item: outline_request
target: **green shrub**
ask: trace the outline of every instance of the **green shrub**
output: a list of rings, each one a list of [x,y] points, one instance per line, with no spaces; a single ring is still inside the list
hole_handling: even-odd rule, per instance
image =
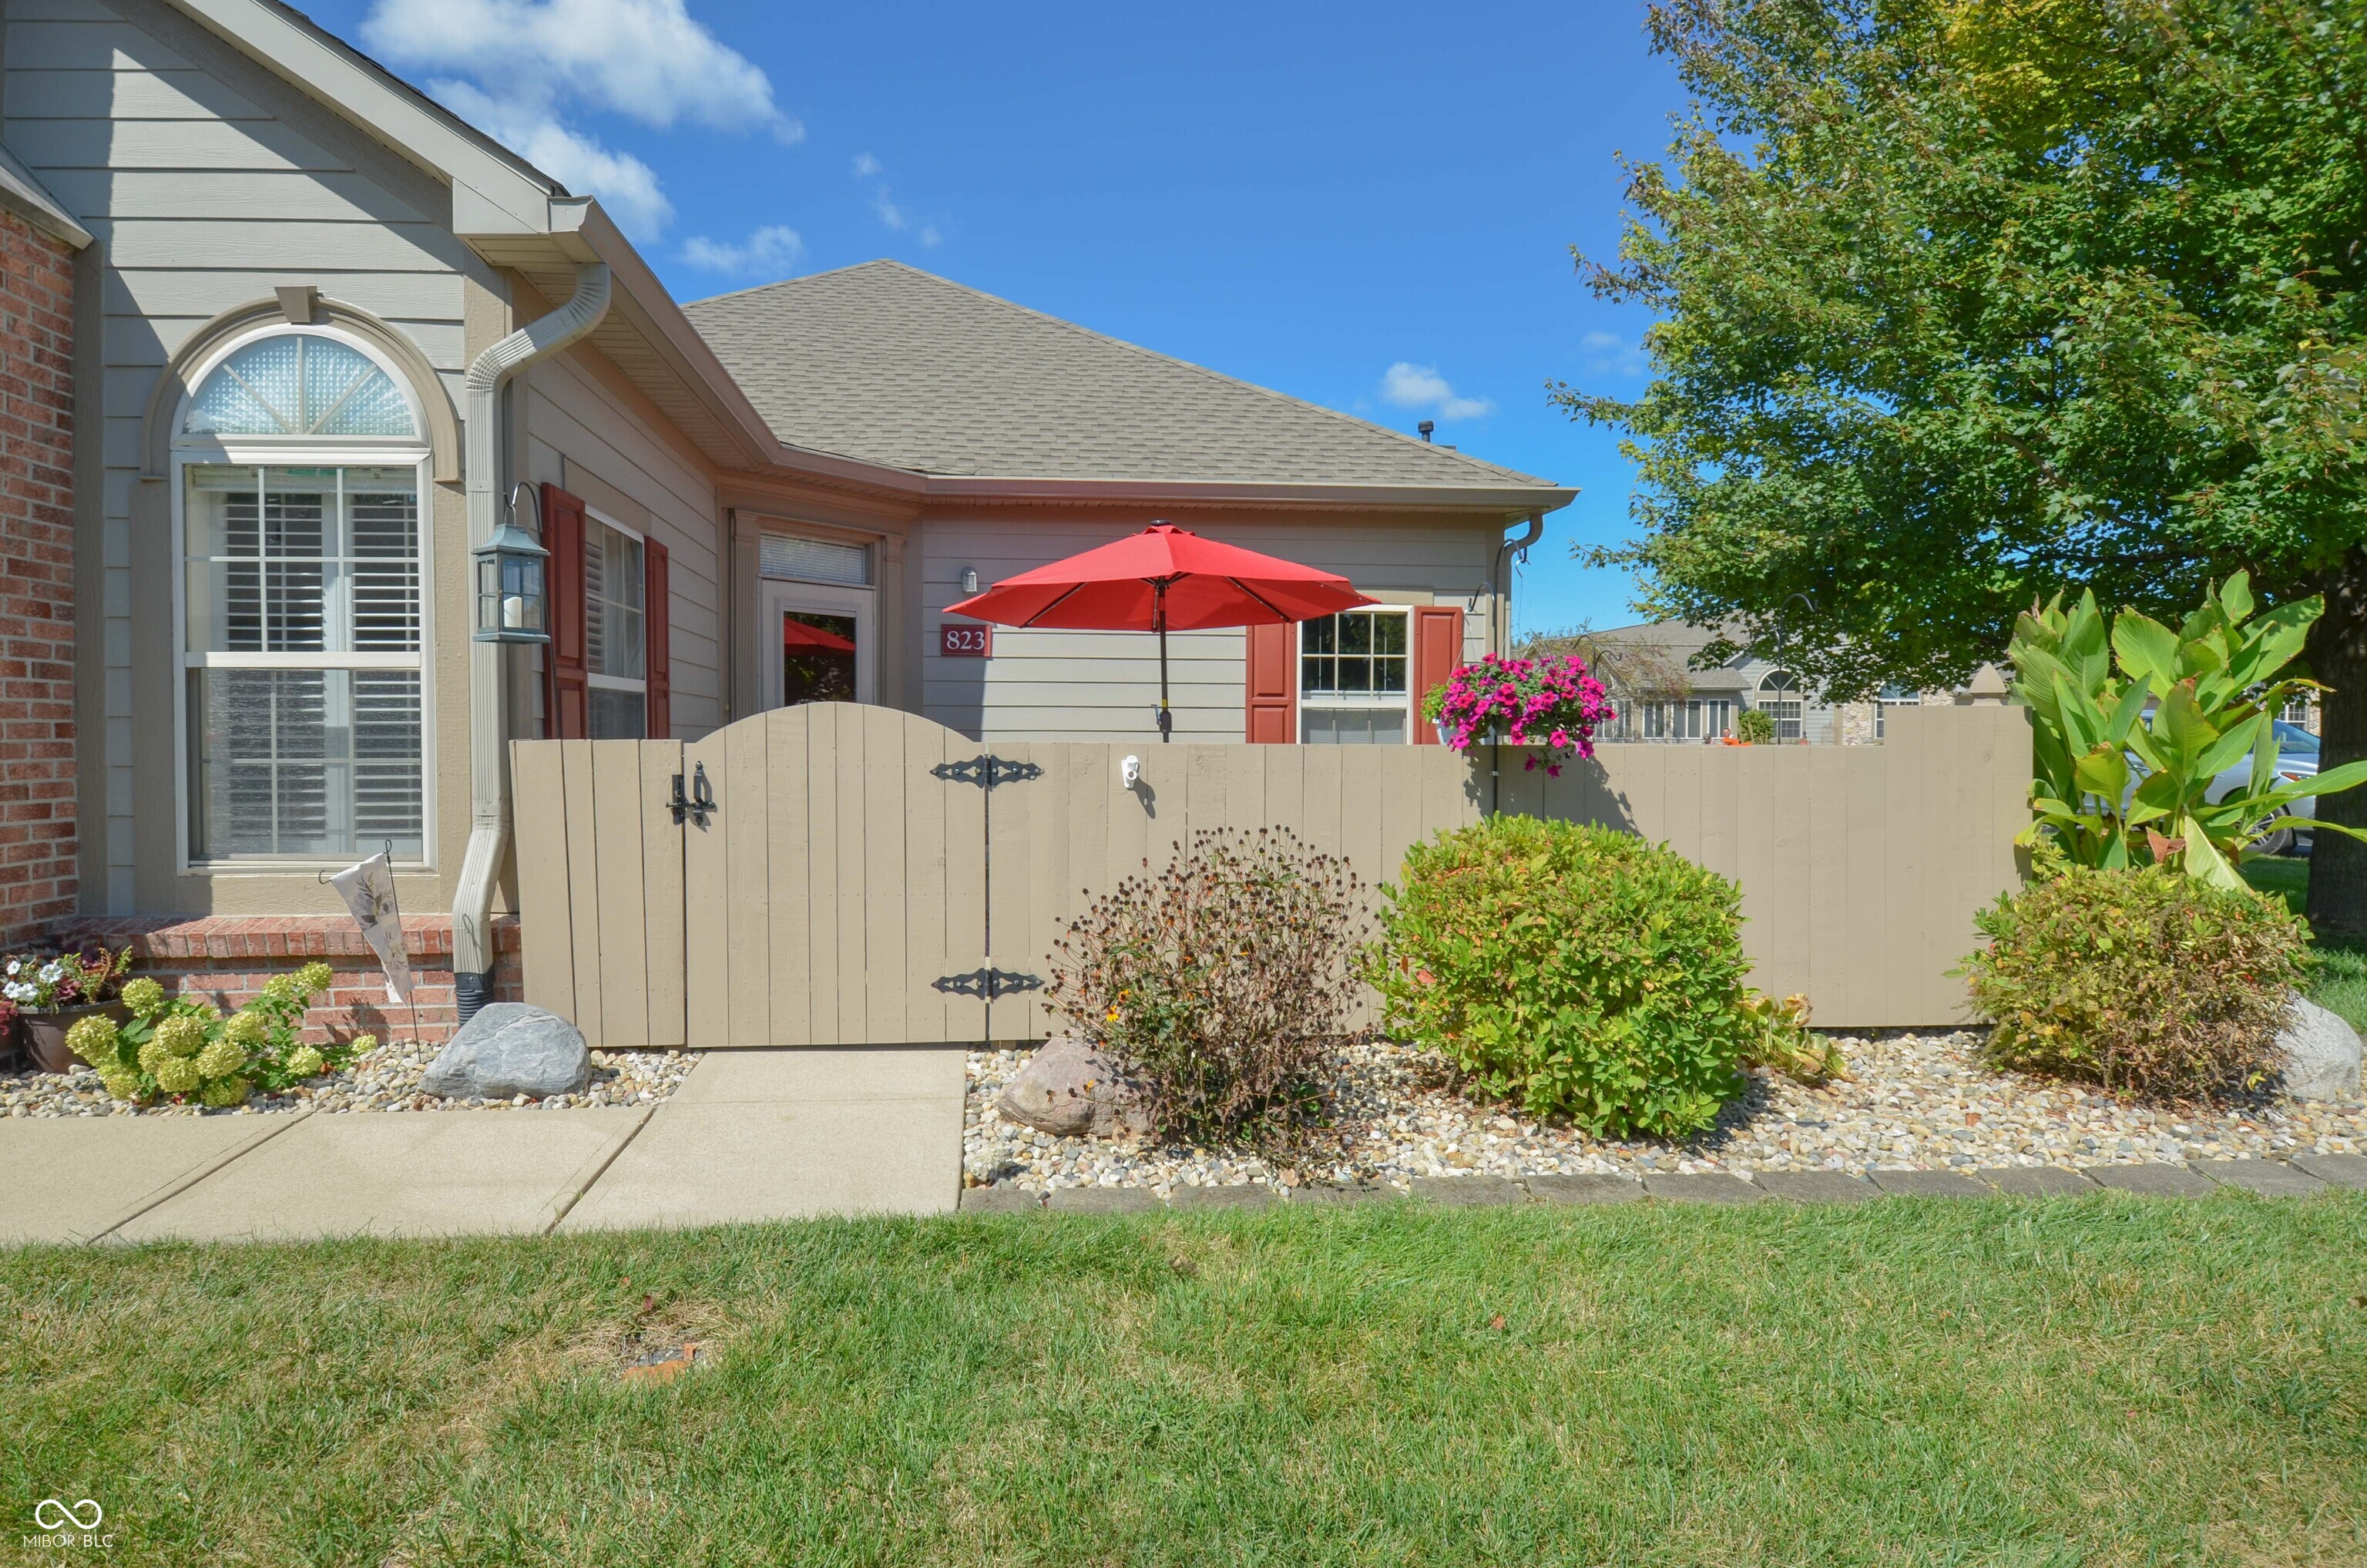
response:
[[[1116,1057],[1144,1094],[1153,1128],[1163,1139],[1282,1149],[1319,1106],[1319,1076],[1335,1053],[1359,992],[1353,959],[1370,930],[1363,915],[1364,886],[1342,859],[1312,852],[1286,828],[1197,830],[1163,870],[1127,879],[1074,920],[1057,945],[1048,1001],[1082,1037]]]
[[[1762,710],[1746,709],[1736,717],[1735,736],[1740,742],[1752,744],[1771,744],[1776,740],[1776,727],[1772,716]]]
[[[2278,903],[2245,889],[2225,890],[2157,864],[2134,869],[2068,867],[2003,898],[1976,918],[1989,945],[1967,960],[1965,970],[1977,1014],[1993,1024],[1988,1053],[2000,1066],[2098,1083],[2113,1093],[2171,1101],[2215,1098],[2259,1088],[2277,1071],[2274,1041],[2290,995],[2312,960],[2306,926]]]
[[[1449,1056],[1481,1096],[1517,1102],[1533,1116],[1565,1116],[1596,1134],[1682,1137],[1706,1127],[1745,1084],[1738,1065],[1764,1028],[1747,1012],[1737,886],[1666,848],[1615,831],[1519,816],[1497,816],[1409,850],[1401,888],[1385,890],[1384,937],[1367,972],[1387,1001],[1388,1026],[1402,1038]]]

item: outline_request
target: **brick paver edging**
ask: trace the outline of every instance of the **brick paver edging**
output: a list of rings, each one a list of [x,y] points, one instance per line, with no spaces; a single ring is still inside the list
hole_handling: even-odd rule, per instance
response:
[[[2339,1187],[2367,1190],[2367,1154],[2308,1154],[2280,1160],[2238,1160],[2100,1166],[2078,1172],[2054,1167],[2000,1167],[1959,1171],[1875,1171],[1868,1178],[1825,1171],[1648,1175],[1640,1179],[1616,1176],[1542,1176],[1515,1179],[1491,1176],[1416,1178],[1406,1194],[1386,1186],[1300,1187],[1282,1192],[1260,1186],[1176,1188],[1171,1204],[1146,1187],[1073,1187],[1041,1195],[1009,1186],[968,1188],[958,1205],[964,1213],[1125,1213],[1175,1209],[1254,1208],[1302,1203],[1327,1205],[1395,1199],[1460,1208],[1543,1203],[1565,1205],[1632,1201],[1847,1203],[1890,1197],[2044,1197],[2117,1190],[2160,1198],[2196,1198],[2227,1187],[2267,1197],[2305,1197]]]

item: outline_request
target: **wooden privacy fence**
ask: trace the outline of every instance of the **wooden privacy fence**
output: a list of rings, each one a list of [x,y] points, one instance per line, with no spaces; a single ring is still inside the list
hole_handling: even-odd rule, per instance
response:
[[[1282,825],[1347,861],[1370,884],[1396,880],[1408,846],[1496,810],[1613,825],[1661,842],[1740,883],[1754,984],[1777,994],[1806,992],[1822,1027],[1917,1027],[1961,1021],[1964,988],[1949,972],[1973,947],[1973,912],[2017,881],[2011,840],[2026,819],[2031,743],[2023,712],[2005,707],[1891,709],[1882,745],[1838,747],[1611,745],[1557,777],[1433,747],[1020,744],[985,747],[931,722],[885,708],[824,703],[760,714],[694,742],[533,741],[513,746],[527,997],[573,1018],[596,1046],[773,1046],[1034,1040],[1058,1026],[1041,991],[1054,938],[1090,899],[1205,827]],[[1120,775],[1130,754],[1140,772],[1130,790]]]

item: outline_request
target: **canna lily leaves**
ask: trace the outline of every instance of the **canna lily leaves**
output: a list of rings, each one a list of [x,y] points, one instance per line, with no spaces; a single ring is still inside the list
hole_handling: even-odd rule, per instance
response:
[[[2294,801],[2367,784],[2367,762],[2296,782],[2280,779],[2274,716],[2297,696],[2321,687],[2282,673],[2304,650],[2308,630],[2324,612],[2321,600],[2300,600],[2261,610],[2248,575],[2239,573],[2213,587],[2175,629],[2133,609],[2106,620],[2090,592],[2067,608],[2060,597],[2019,617],[2010,655],[2018,696],[2032,712],[2033,746],[2033,834],[2061,847],[2075,863],[2111,867],[2148,853],[2208,881],[2234,885],[2233,862]],[[2204,798],[2230,773],[2241,780],[2214,803]],[[2328,822],[2327,829],[2367,837]]]
[[[2281,807],[2304,799],[2339,792],[2367,782],[2367,760],[2349,764],[2310,778],[2279,784],[2275,789],[2251,795],[2248,799],[2264,807]]]
[[[2135,611],[2124,612],[2112,624],[2112,643],[2121,667],[2132,678],[2150,678],[2157,687],[2167,688],[2187,674],[2181,667],[2180,639],[2172,630]]]
[[[2182,682],[2171,687],[2157,708],[2152,728],[2162,769],[2190,779],[2199,772],[2203,759],[2220,734],[2203,710],[2191,682]]]
[[[2189,874],[2208,884],[2232,891],[2241,891],[2245,883],[2191,815],[2180,817],[2181,836],[2184,840],[2183,861]]]
[[[2117,747],[2106,744],[2099,746],[2078,760],[2075,773],[2077,783],[2083,793],[2114,804],[2122,801],[2128,790],[2130,771],[2125,756]]]

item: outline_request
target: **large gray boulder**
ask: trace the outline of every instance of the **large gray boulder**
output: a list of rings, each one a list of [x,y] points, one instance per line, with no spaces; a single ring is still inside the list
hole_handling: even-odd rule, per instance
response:
[[[1060,1137],[1138,1135],[1148,1131],[1150,1121],[1139,1094],[1115,1060],[1086,1042],[1067,1035],[1048,1038],[1016,1076],[1006,1084],[997,1106],[1002,1118]]]
[[[545,1009],[517,1003],[494,1003],[484,1006],[443,1049],[421,1080],[424,1092],[444,1097],[508,1099],[522,1095],[537,1098],[580,1092],[590,1080],[592,1062],[583,1037],[571,1022]]]
[[[2337,1100],[2359,1097],[2361,1088],[2361,1043],[2359,1036],[2342,1017],[2305,998],[2296,996],[2288,1006],[2287,1020],[2276,1041],[2284,1059],[2282,1088],[2286,1095],[2301,1099]]]

